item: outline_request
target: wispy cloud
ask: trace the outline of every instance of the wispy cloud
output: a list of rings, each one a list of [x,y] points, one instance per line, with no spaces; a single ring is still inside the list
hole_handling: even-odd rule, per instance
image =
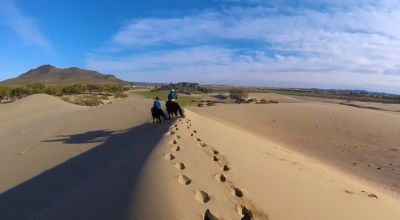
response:
[[[253,7],[234,6],[212,9],[178,18],[156,18],[131,20],[110,39],[110,48],[116,48],[127,53],[137,53],[137,51],[149,51],[140,55],[118,56],[118,54],[99,54],[88,58],[88,66],[109,72],[136,73],[132,79],[138,77],[145,79],[149,73],[175,75],[174,79],[197,80],[208,83],[226,81],[241,83],[266,84],[275,83],[302,86],[342,88],[384,89],[400,93],[398,86],[400,68],[398,64],[400,57],[400,7],[396,1],[389,0],[377,2],[372,0],[352,1],[309,1],[296,6],[286,1],[272,1],[271,6],[266,6],[266,1],[260,1],[260,5]]]
[[[35,46],[40,48],[46,51],[52,51],[52,46],[48,39],[43,35],[38,26],[36,21],[34,19],[23,14],[23,12],[18,8],[13,0],[2,0],[0,3],[0,25],[5,25],[12,29],[18,37],[22,42],[24,44],[28,46]]]

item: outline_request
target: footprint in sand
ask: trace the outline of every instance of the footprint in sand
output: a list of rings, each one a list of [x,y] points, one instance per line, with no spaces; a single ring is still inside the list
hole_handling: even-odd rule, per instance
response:
[[[227,178],[225,175],[221,174],[217,174],[216,176],[215,174],[215,177],[218,181],[222,182],[226,182]]]
[[[175,130],[179,130],[178,126]]]
[[[179,183],[181,183],[183,185],[189,185],[191,183],[191,179],[188,177],[184,175],[179,175],[178,178]]]
[[[191,131],[194,133],[197,133],[197,131],[195,130]]]
[[[185,168],[185,167],[184,163],[181,163],[177,162],[176,164],[175,162],[175,167],[180,170],[184,170]]]
[[[220,167],[220,170],[225,171],[229,171],[231,169],[228,165],[224,165]]]
[[[176,144],[179,143],[175,140],[173,140],[168,143],[172,144]]]
[[[176,139],[180,139],[182,137],[178,135],[175,135],[174,138]]]
[[[170,160],[174,160],[175,158],[175,156],[171,154],[167,154],[163,157],[165,157],[165,159]]]
[[[174,151],[178,151],[182,148],[179,146],[175,146],[170,149]]]
[[[170,135],[174,135],[175,133],[176,132],[172,131],[171,130]]]
[[[197,146],[204,147],[206,147],[208,145],[204,143],[198,143]]]
[[[220,220],[212,214],[208,208],[206,211],[203,219],[212,220]]]
[[[247,213],[251,216],[249,217],[252,217],[252,213],[246,206],[242,205],[237,205],[236,207],[239,215],[242,216],[246,215]]]
[[[220,160],[219,157],[215,156],[212,156],[211,158],[212,160],[217,162],[218,161]]]
[[[240,198],[243,197],[243,192],[238,188],[235,187],[231,189],[231,194],[235,196]]]
[[[196,140],[200,142],[202,140],[200,138],[196,138]]]
[[[210,151],[214,154],[219,154],[219,151],[215,150]]]
[[[207,203],[211,199],[207,192],[203,191],[199,190],[201,191],[196,191],[195,195],[195,199],[198,201],[203,203]]]

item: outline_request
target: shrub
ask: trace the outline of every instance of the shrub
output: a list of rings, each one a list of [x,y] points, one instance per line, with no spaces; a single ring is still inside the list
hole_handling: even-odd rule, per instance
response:
[[[209,102],[208,101],[207,106],[215,106],[215,102]]]
[[[278,101],[274,100],[269,100],[268,103],[280,103]]]
[[[205,106],[201,103],[200,103],[196,106],[201,107]]]
[[[266,102],[266,99],[262,99],[259,101],[263,102]]]
[[[228,95],[220,94],[218,95],[216,95],[215,98],[222,99],[227,99],[230,97]]]
[[[232,99],[234,99],[239,103],[240,103],[244,100],[245,102],[245,97],[246,99],[249,95],[249,92],[247,90],[240,88],[234,88],[229,91],[230,92],[230,96],[228,96]]]
[[[113,97],[118,98],[126,98],[129,96],[125,94],[117,94]]]
[[[183,94],[189,95],[193,94],[192,93],[188,91]]]
[[[109,97],[106,95],[104,95],[99,98],[102,100],[109,100]]]
[[[102,102],[102,101],[98,99],[88,99],[86,100],[82,100],[85,105],[88,106],[97,106],[103,103]]]

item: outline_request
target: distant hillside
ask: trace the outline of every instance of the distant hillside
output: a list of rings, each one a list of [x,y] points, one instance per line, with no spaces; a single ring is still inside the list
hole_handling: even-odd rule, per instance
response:
[[[128,82],[121,80],[117,78],[113,75],[107,75],[99,73],[95,71],[85,70],[73,67],[65,69],[60,69],[50,65],[43,65],[35,69],[30,70],[27,72],[15,78],[10,79],[0,82],[0,84],[7,85],[23,85],[35,83],[40,83],[58,85],[77,84],[75,83],[88,84],[132,84]]]

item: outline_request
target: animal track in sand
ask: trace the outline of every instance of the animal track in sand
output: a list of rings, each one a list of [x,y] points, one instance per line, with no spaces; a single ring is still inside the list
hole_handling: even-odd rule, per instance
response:
[[[177,162],[176,164],[175,162],[175,167],[180,170],[184,170],[185,168],[185,167],[184,163],[181,163]]]
[[[180,139],[182,137],[178,135],[175,135],[174,138],[176,139]]]
[[[178,126],[175,130],[179,130]]]
[[[214,150],[210,151],[214,154],[218,154],[220,152],[216,150]]]
[[[231,169],[228,165],[224,165],[220,167],[220,170],[225,171],[229,171]]]
[[[216,176],[215,174],[215,178],[219,181],[224,182],[226,182],[227,178],[225,175],[221,174],[217,174]]]
[[[171,154],[167,154],[163,157],[165,157],[165,159],[170,160],[174,160],[175,158],[175,156]]]
[[[203,191],[199,190],[201,191],[196,191],[195,195],[195,199],[200,202],[205,203],[206,203],[211,199],[207,192]]]
[[[179,143],[175,140],[173,140],[168,143],[172,144],[176,144]]]
[[[215,156],[213,156],[210,158],[214,161],[219,161],[219,157]]]
[[[182,148],[179,146],[175,146],[170,149],[174,151],[178,151]]]
[[[171,131],[170,134],[171,135],[175,134],[175,132],[173,131]]]
[[[197,145],[201,147],[206,147],[208,145],[204,143],[198,143]]]
[[[179,175],[178,178],[179,183],[181,183],[183,185],[189,185],[191,183],[191,179],[188,177],[184,175]]]
[[[235,197],[241,197],[239,198],[243,197],[243,192],[238,188],[235,187],[231,189],[232,196],[233,195],[237,196]]]
[[[203,219],[210,220],[220,220],[212,214],[208,208],[206,211]]]
[[[196,138],[197,141],[201,141],[201,139],[200,138]]]
[[[197,131],[195,130],[191,131],[194,133],[197,133]]]
[[[246,215],[248,212],[251,218],[252,217],[252,213],[246,206],[242,205],[237,205],[236,207],[239,215],[242,216]]]

